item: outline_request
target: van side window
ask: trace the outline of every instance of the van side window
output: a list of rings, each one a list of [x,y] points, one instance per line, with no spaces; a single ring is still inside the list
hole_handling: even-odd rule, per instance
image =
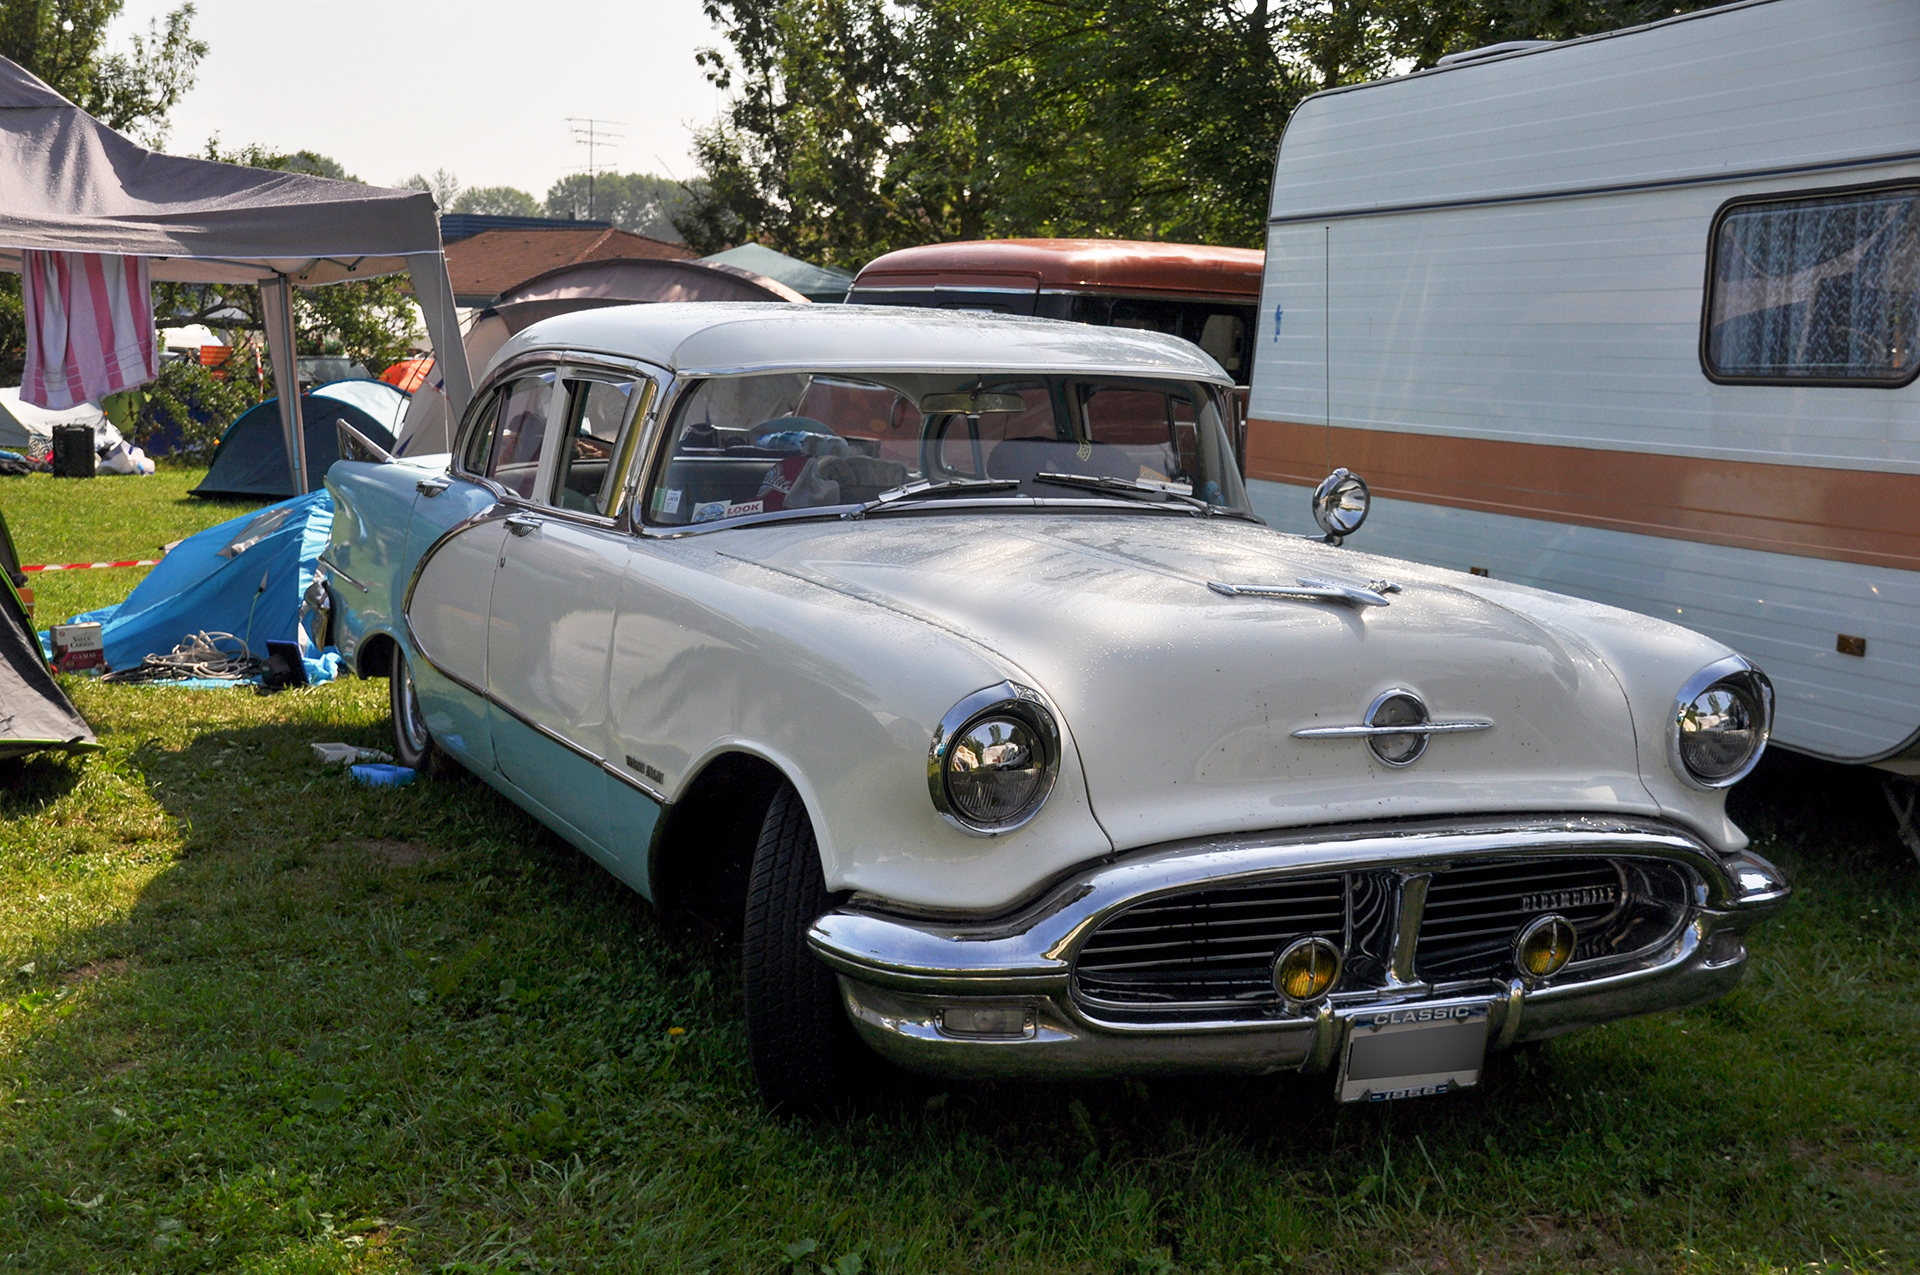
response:
[[[1702,355],[1706,372],[1712,379],[1743,383],[1902,385],[1920,371],[1913,346],[1920,323],[1920,188],[1882,189],[1806,198],[1732,203],[1722,210],[1713,230]]]

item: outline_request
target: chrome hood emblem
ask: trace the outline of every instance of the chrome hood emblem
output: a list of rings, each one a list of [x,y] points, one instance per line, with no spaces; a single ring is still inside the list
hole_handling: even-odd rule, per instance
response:
[[[1394,767],[1409,766],[1422,757],[1432,735],[1469,733],[1491,729],[1495,723],[1487,719],[1432,720],[1425,704],[1415,692],[1395,687],[1380,694],[1368,707],[1362,725],[1306,727],[1291,731],[1292,737],[1303,739],[1365,739],[1374,755],[1384,764]]]
[[[1390,606],[1390,599],[1383,595],[1400,592],[1400,585],[1385,580],[1369,581],[1365,587],[1311,578],[1299,578],[1296,585],[1237,584],[1214,581],[1208,582],[1209,589],[1225,596],[1246,596],[1305,601],[1323,601],[1359,607]]]

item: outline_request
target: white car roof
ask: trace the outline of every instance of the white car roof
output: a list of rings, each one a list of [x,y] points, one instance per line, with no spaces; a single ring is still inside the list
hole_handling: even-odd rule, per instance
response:
[[[583,310],[534,323],[502,346],[488,369],[531,350],[555,350],[601,353],[646,361],[687,376],[793,369],[944,372],[993,371],[1081,371],[1180,378],[1232,384],[1218,363],[1190,342],[1164,334],[1043,319],[908,307],[758,303],[655,303]]]

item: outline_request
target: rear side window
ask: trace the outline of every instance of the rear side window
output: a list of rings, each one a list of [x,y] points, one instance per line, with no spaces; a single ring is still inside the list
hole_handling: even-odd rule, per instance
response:
[[[1920,328],[1920,188],[1884,188],[1786,200],[1740,201],[1723,208],[1712,233],[1702,355],[1706,373],[1715,380],[1739,383],[1905,385],[1920,368],[1914,353],[1915,328]]]

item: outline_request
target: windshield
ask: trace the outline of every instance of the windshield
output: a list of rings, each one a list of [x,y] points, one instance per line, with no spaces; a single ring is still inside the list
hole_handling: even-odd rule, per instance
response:
[[[786,511],[857,506],[907,484],[1000,479],[995,491],[960,494],[984,501],[1113,502],[1139,489],[1140,504],[1207,504],[1225,512],[1245,512],[1248,504],[1228,439],[1229,406],[1224,387],[1195,382],[1091,375],[968,377],[916,374],[874,379],[822,374],[780,373],[708,379],[681,396],[670,427],[671,447],[655,472],[645,507],[651,525],[680,526]],[[1103,489],[1058,480],[1060,476],[1114,480]]]

